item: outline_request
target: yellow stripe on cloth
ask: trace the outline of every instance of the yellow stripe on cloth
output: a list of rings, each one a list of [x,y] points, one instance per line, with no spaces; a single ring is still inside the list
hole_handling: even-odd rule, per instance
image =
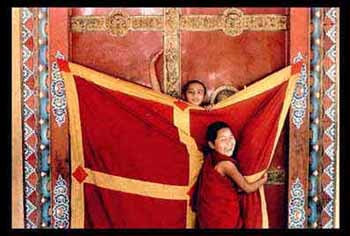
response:
[[[92,82],[97,85],[114,91],[118,91],[128,95],[167,105],[174,106],[174,103],[177,99],[168,95],[157,92],[145,87],[114,77],[107,75],[74,63],[69,62],[69,67],[72,73],[88,81]]]
[[[190,131],[189,106],[184,110],[182,110],[176,106],[174,106],[173,115],[174,125],[178,128],[178,132],[180,141],[186,145],[186,148],[189,155],[189,172],[190,170],[189,176],[187,192],[194,186],[200,171],[203,161],[203,154],[199,151],[196,143],[194,139],[190,135]],[[188,194],[187,198],[186,211],[186,228],[195,228],[195,214],[192,210],[190,203],[190,197]]]
[[[195,182],[199,173],[201,166],[203,162],[203,154],[198,148],[196,141],[190,135],[190,119],[189,115],[190,107],[188,107],[184,110],[182,110],[176,106],[174,106],[173,115],[174,125],[178,128],[178,132],[179,136],[181,142],[185,144],[189,155],[189,164],[190,168],[189,179],[189,187],[191,188]]]
[[[283,127],[285,119],[288,113],[289,108],[295,87],[297,79],[299,78],[299,74],[296,74],[290,77],[288,77],[288,73],[290,73],[290,70],[285,70],[284,73],[286,74],[280,74],[281,78],[289,78],[287,89],[286,88],[285,96],[281,113],[279,117],[278,126],[272,150],[267,167],[263,170],[256,173],[252,175],[246,176],[244,176],[247,181],[247,182],[251,183],[256,181],[262,177],[264,173],[266,173],[272,161],[273,156]],[[264,188],[262,185],[259,189],[260,197],[261,201],[262,217],[262,228],[269,228],[268,216],[265,196],[264,192]],[[278,81],[278,82],[282,79],[276,81]]]
[[[267,208],[266,200],[265,195],[264,188],[262,185],[259,189],[260,198],[261,202],[262,225],[261,229],[262,228],[264,229],[269,228],[269,222]]]
[[[97,171],[92,170],[88,168],[84,168],[84,170],[87,174],[87,177],[84,179],[84,183],[92,184],[102,188],[117,191],[139,195],[148,197],[171,200],[187,200],[187,186],[181,186],[165,184],[157,183],[141,180],[134,179],[112,175]]]
[[[283,127],[286,116],[287,116],[290,104],[292,98],[296,83],[296,81],[299,77],[298,75],[294,75],[289,79],[287,88],[285,94],[285,98],[283,104],[281,113],[279,118],[277,130],[271,154],[269,160],[269,162],[266,168],[259,172],[248,176],[244,176],[247,182],[251,183],[256,181],[262,177],[263,175],[268,169],[271,163],[278,141],[281,132]]]
[[[72,73],[68,72],[61,72],[61,74],[64,79],[65,85],[66,95],[68,106],[69,126],[70,138],[70,142],[71,150],[70,148],[71,158],[71,168],[72,172],[79,166],[84,167],[84,162],[83,147],[81,126],[80,119],[79,103],[78,96],[74,79]],[[84,192],[83,185],[74,178],[72,178],[71,187],[71,228],[84,228],[85,205],[84,200]]]
[[[224,108],[225,107],[256,96],[260,94],[281,84],[289,79],[291,75],[291,70],[292,66],[288,66],[284,68],[250,85],[246,88],[238,92],[224,100],[214,105],[212,109]]]

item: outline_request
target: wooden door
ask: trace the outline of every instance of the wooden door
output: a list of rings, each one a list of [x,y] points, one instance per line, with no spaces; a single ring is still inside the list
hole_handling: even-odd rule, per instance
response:
[[[70,39],[68,45],[70,60],[108,74],[150,87],[149,74],[150,57],[163,48],[166,55],[157,63],[156,70],[159,78],[164,84],[164,91],[175,96],[179,94],[179,87],[187,81],[193,79],[199,79],[205,83],[208,89],[208,99],[223,86],[231,87],[240,90],[271,73],[280,69],[289,63],[288,33],[287,29],[271,29],[271,27],[285,24],[282,19],[288,18],[288,8],[241,8],[237,9],[217,8],[181,8],[175,9],[151,8],[74,8],[69,10],[67,20],[71,22],[69,30]],[[288,127],[284,127],[270,169],[270,179],[265,189],[270,223],[270,228],[282,228],[287,227],[287,191],[288,187],[286,178],[288,151]],[[241,33],[227,31],[218,29],[221,25],[216,21],[221,17],[228,16],[235,17],[240,14],[246,16],[251,16],[246,22],[252,26]],[[111,24],[119,25],[118,29],[111,27],[109,33],[99,20],[109,15]],[[187,17],[185,23],[179,19]],[[263,22],[260,17],[268,17]]]

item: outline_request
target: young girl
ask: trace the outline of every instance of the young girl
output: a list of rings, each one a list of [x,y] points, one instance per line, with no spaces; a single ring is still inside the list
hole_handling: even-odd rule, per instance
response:
[[[201,81],[197,80],[189,80],[182,88],[182,96],[184,100],[190,103],[195,105],[202,106],[207,109],[207,110],[211,108],[212,106],[204,104],[205,97],[207,91],[205,86]],[[156,75],[155,64],[158,59],[163,52],[162,50],[156,54],[152,59],[150,65],[150,78],[151,84],[153,89],[159,92],[162,92]]]
[[[208,126],[207,133],[207,140],[210,151],[205,159],[198,182],[197,196],[195,202],[198,215],[198,223],[200,228],[242,228],[242,222],[239,201],[239,190],[249,193],[257,191],[259,187],[267,181],[267,174],[257,181],[252,183],[248,183],[239,171],[237,166],[238,164],[234,158],[234,151],[236,146],[236,140],[230,128],[225,122],[215,122]]]

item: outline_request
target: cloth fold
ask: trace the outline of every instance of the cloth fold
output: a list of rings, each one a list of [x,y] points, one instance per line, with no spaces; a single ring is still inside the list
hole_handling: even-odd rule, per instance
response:
[[[238,147],[237,158],[241,171],[248,181],[259,179],[269,166],[287,113],[298,72],[290,66],[270,75],[214,106],[211,112],[152,90],[96,71],[68,61],[57,60],[65,83],[69,120],[71,164],[71,228],[194,228],[195,214],[191,209],[190,196],[203,163],[202,147],[205,142],[205,132],[208,125],[215,121],[221,120],[228,123],[237,139]],[[262,190],[242,198],[242,227],[253,228],[261,228],[268,227],[266,204]]]

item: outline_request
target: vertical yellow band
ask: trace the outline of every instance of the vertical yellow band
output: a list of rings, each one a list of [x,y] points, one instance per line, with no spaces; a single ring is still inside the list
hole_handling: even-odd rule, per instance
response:
[[[262,228],[264,229],[269,228],[269,222],[267,208],[265,195],[264,188],[262,185],[259,189],[261,203],[262,217]]]
[[[80,119],[79,103],[78,98],[77,92],[74,79],[72,74],[68,72],[61,72],[64,79],[65,84],[66,94],[68,104],[69,126],[70,136],[71,150],[71,171],[73,172],[79,166],[84,167],[84,165],[82,135]],[[71,228],[84,228],[85,205],[84,200],[84,191],[83,184],[79,183],[75,178],[72,178],[71,187]]]
[[[203,154],[199,151],[196,143],[194,139],[190,135],[190,126],[189,111],[189,107],[184,110],[179,109],[177,106],[174,106],[173,115],[174,124],[178,129],[179,137],[181,142],[185,144],[189,155],[189,172],[188,189],[189,192],[195,183],[199,173],[203,160]],[[188,195],[187,203],[186,208],[186,228],[194,228],[195,224],[195,214],[192,210],[190,203],[190,196]]]

